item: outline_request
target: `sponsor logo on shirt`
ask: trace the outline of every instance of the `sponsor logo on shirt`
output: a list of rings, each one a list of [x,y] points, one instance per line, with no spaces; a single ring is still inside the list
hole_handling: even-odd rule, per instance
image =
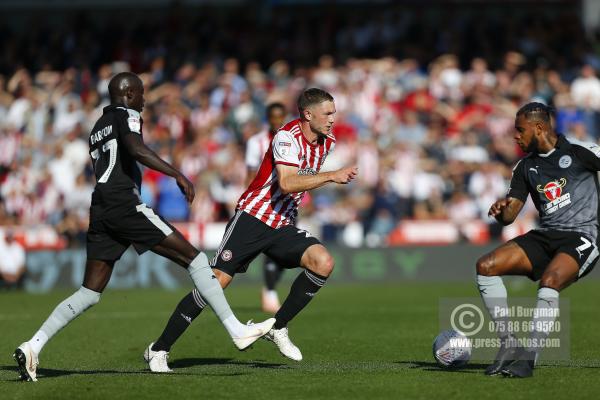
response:
[[[300,175],[316,175],[317,173],[314,169],[310,168],[306,168],[302,169],[299,169],[297,174]]]
[[[541,185],[537,185],[537,191],[544,194],[549,201],[549,202],[543,205],[543,209],[546,214],[550,214],[565,206],[571,204],[570,193],[563,194],[563,188],[566,184],[567,181],[566,178],[560,178],[559,180],[549,181],[543,188]]]

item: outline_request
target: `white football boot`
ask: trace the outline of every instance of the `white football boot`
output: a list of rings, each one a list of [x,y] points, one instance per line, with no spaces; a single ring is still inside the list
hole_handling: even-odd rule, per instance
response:
[[[289,337],[288,330],[289,328],[285,327],[280,329],[271,329],[265,336],[264,334],[264,339],[274,343],[277,347],[282,355],[292,360],[297,361],[301,361],[303,357],[301,351],[297,346],[293,344]],[[247,321],[249,326],[253,325],[252,321]]]
[[[248,328],[246,334],[242,337],[234,337],[232,338],[235,345],[239,350],[244,350],[251,346],[254,342],[268,333],[276,322],[275,318],[270,318],[260,323],[252,324],[248,324],[247,327]]]
[[[152,372],[162,373],[166,373],[173,372],[173,370],[169,368],[168,364],[169,352],[163,351],[152,351],[153,341],[146,349],[143,356],[145,361],[148,363],[149,367]]]
[[[20,375],[20,379],[24,381],[31,381],[36,382],[37,380],[36,376],[38,363],[38,357],[36,353],[35,354],[28,342],[24,342],[14,351],[13,357],[17,363]]]
[[[272,329],[263,337],[266,339],[274,343],[278,348],[281,354],[290,359],[296,361],[301,361],[303,357],[301,352],[299,348],[290,340],[287,327],[279,329]]]

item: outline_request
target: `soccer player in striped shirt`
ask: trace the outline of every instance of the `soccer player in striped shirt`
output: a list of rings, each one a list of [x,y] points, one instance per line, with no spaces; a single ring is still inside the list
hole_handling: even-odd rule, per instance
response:
[[[284,104],[277,102],[269,104],[266,108],[266,115],[268,124],[267,128],[249,138],[246,144],[246,148],[245,161],[247,169],[247,183],[250,184],[254,179],[265,155],[269,149],[272,141],[275,135],[284,122],[286,117],[286,108]],[[280,266],[269,257],[265,257],[263,266],[264,286],[261,292],[262,311],[273,314],[277,312],[281,306],[275,286],[280,279],[284,268]]]
[[[318,188],[330,183],[347,184],[357,176],[358,167],[348,167],[329,172],[320,172],[323,163],[334,147],[335,139],[331,133],[336,111],[333,97],[322,89],[312,88],[304,91],[299,97],[297,105],[300,117],[284,125],[275,135],[254,179],[239,199],[235,216],[228,223],[224,237],[211,264],[213,271],[224,289],[228,286],[236,273],[243,273],[258,254],[263,253],[282,266],[304,268],[293,283],[288,296],[275,315],[276,323],[269,333],[263,337],[274,343],[285,357],[297,361],[302,359],[301,351],[290,341],[287,325],[312,299],[330,276],[334,266],[334,260],[326,248],[308,232],[294,227],[298,207],[306,191]],[[175,342],[207,304],[197,290],[192,290],[177,306],[159,339],[148,347],[145,352],[146,359],[159,355],[164,359]]]

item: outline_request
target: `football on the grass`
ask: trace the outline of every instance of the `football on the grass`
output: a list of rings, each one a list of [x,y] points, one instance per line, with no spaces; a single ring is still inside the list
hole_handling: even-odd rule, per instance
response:
[[[466,365],[470,359],[472,348],[472,341],[460,332],[453,330],[447,330],[440,333],[435,339],[433,345],[433,355],[439,365],[444,368],[454,368]]]

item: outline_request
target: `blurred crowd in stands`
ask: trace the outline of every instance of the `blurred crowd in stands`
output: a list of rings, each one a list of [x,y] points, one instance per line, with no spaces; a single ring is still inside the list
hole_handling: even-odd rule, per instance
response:
[[[316,86],[327,90],[335,97],[337,147],[325,164],[325,170],[355,164],[360,168],[357,182],[347,186],[331,185],[310,193],[302,207],[301,217],[322,228],[314,233],[326,241],[338,240],[341,229],[351,222],[360,222],[367,236],[384,239],[402,220],[449,220],[459,224],[476,219],[486,220],[490,204],[506,193],[513,165],[522,156],[512,138],[515,112],[524,102],[539,101],[555,106],[557,131],[579,140],[598,142],[600,102],[599,58],[590,40],[579,29],[580,24],[546,26],[549,21],[533,19],[523,28],[506,19],[499,36],[492,20],[441,26],[435,35],[415,28],[414,20],[392,12],[375,19],[353,18],[344,26],[332,16],[314,32],[309,22],[275,18],[279,30],[291,23],[296,27],[281,38],[258,28],[251,40],[243,37],[245,24],[210,39],[227,18],[206,22],[194,33],[188,24],[142,25],[127,28],[121,37],[118,30],[98,34],[112,45],[94,39],[96,32],[77,22],[71,30],[50,35],[39,27],[36,34],[47,35],[45,43],[36,35],[0,39],[0,144],[0,226],[50,224],[74,246],[84,245],[90,198],[94,183],[86,137],[108,101],[107,83],[113,74],[127,69],[138,73],[145,84],[144,140],[161,156],[175,164],[196,184],[196,199],[190,208],[172,179],[146,169],[142,194],[144,201],[168,220],[206,223],[229,219],[246,180],[244,157],[246,139],[265,128],[265,105],[277,101],[286,104],[290,120],[296,116],[295,99],[304,88]],[[535,211],[530,203],[524,211],[525,218],[535,219]],[[325,43],[316,39],[320,34],[334,39]]]

